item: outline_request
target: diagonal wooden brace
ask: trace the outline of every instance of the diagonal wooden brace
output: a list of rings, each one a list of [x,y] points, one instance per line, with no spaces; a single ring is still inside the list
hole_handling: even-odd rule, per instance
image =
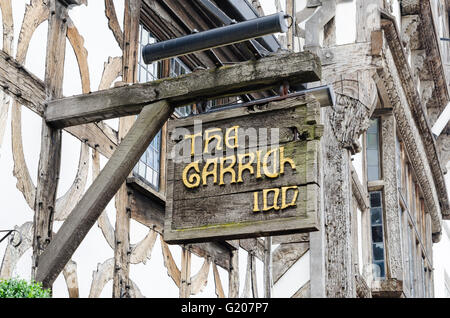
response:
[[[135,123],[103,169],[76,206],[41,256],[36,273],[36,280],[42,282],[44,286],[50,286],[55,280],[105,208],[123,183],[151,142],[173,111],[173,107],[163,100],[144,107]]]

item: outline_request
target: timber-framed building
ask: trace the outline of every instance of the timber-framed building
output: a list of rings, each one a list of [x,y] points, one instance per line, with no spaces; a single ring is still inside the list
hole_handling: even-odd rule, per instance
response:
[[[450,1],[426,0],[349,0],[353,12],[343,12],[341,0],[287,0],[284,9],[295,21],[285,35],[265,37],[145,65],[140,52],[145,45],[264,16],[263,0],[124,0],[123,17],[119,17],[113,0],[104,0],[108,26],[123,55],[106,60],[98,90],[91,88],[88,57],[83,38],[68,14],[75,6],[88,5],[87,0],[32,0],[27,4],[22,26],[13,25],[12,0],[0,0],[3,30],[3,45],[0,58],[0,148],[6,125],[11,124],[11,142],[17,190],[34,214],[33,222],[16,225],[23,239],[18,247],[12,239],[5,250],[0,271],[0,278],[10,278],[22,255],[32,248],[32,277],[49,286],[63,273],[70,297],[80,297],[76,265],[72,256],[94,224],[98,224],[108,244],[114,251],[114,257],[99,265],[93,276],[89,297],[99,297],[107,281],[113,281],[112,297],[141,297],[138,280],[130,279],[130,267],[149,259],[158,236],[166,269],[182,298],[197,294],[211,283],[218,297],[412,297],[434,297],[433,244],[439,242],[445,220],[450,219],[450,205],[445,177],[450,156],[450,130],[448,125],[438,137],[430,130],[450,102],[448,79],[450,75],[449,24]],[[179,267],[164,239],[164,223],[167,188],[168,121],[217,110],[232,103],[253,101],[277,95],[280,83],[304,76],[298,90],[330,85],[336,97],[334,106],[321,107],[320,115],[323,128],[319,151],[318,174],[319,230],[309,233],[182,245],[181,259]],[[21,116],[22,106],[43,117],[37,183],[32,180],[24,157]],[[74,184],[63,197],[57,198],[63,131],[81,141],[80,162]],[[35,31],[44,21],[48,21],[45,79],[39,79],[24,67],[30,40]],[[62,93],[66,40],[76,55],[82,83],[82,95],[64,97]],[[146,237],[136,245],[130,243],[130,223],[133,219],[149,229]],[[114,227],[103,210],[114,196],[116,221]],[[263,293],[258,295],[256,262],[262,263]],[[191,273],[192,256],[201,258],[203,264],[197,273]],[[355,21],[353,30],[340,22],[346,14],[351,14]],[[288,277],[294,287],[288,294],[281,291]],[[114,129],[105,120],[119,118],[118,129]],[[354,33],[350,40],[340,41],[344,32]],[[54,220],[64,222],[58,232],[53,226]],[[222,281],[218,270],[225,271],[228,282]],[[109,163],[100,170],[101,157]],[[20,28],[19,37],[15,38],[14,28]],[[211,270],[214,282],[207,282]],[[88,174],[92,175],[92,185],[87,182]],[[218,69],[222,77],[214,77]]]

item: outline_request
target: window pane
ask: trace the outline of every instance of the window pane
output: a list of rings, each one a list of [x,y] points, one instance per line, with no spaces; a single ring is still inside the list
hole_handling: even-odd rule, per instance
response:
[[[139,161],[139,173],[141,176],[145,176],[146,174],[146,165],[141,161]]]
[[[371,193],[370,194],[370,202],[371,208],[377,207],[381,207],[381,192],[373,192]]]
[[[377,135],[378,131],[378,120],[379,122],[378,118],[374,118],[376,119],[371,119],[370,121],[370,125],[368,129],[368,133],[376,133]]]
[[[368,134],[367,139],[368,144],[367,145],[368,149],[378,149],[378,138],[377,134]]]
[[[149,182],[153,184],[153,169],[148,168],[147,171],[146,178]]]
[[[371,210],[371,219],[372,225],[382,225],[382,212],[381,208],[374,208],[372,209]]]
[[[372,229],[372,242],[376,243],[381,242],[383,242],[383,230],[382,226],[373,226]]]
[[[160,142],[161,134],[159,132],[150,145],[133,171],[146,181],[157,190],[159,186],[159,181],[160,157]],[[146,66],[142,60],[141,52],[139,52],[138,59],[138,78],[139,82],[143,82],[152,81],[158,78],[159,74],[158,73],[159,64],[156,62]],[[151,33],[144,29],[141,24],[140,31],[141,32],[140,39],[140,50],[147,44],[156,43],[156,40]]]
[[[383,261],[384,259],[384,248],[383,243],[375,243],[377,244],[373,244],[373,257],[375,261]]]
[[[370,121],[370,126],[367,131],[366,136],[366,155],[367,163],[368,181],[372,181],[379,180],[381,176],[380,175],[380,158],[379,135],[379,128],[378,130],[379,120],[375,119]]]
[[[153,179],[152,183],[156,185],[158,185],[158,181],[159,175],[155,172],[153,175]]]
[[[372,250],[374,270],[374,276],[380,278],[384,278],[384,265],[385,258],[384,255],[384,242],[383,219],[382,196],[382,191],[378,191],[369,193],[370,197],[371,228],[372,244]]]
[[[373,167],[374,167],[378,168],[379,162],[378,151],[376,150],[367,150],[367,162],[368,166]]]
[[[384,278],[385,276],[384,262],[382,261],[378,262],[374,262],[374,274],[373,272],[374,277],[379,278]]]
[[[153,160],[155,153],[154,155],[154,150],[150,149],[149,149],[148,153],[149,157],[148,155],[147,166],[148,164],[151,168],[155,169],[156,168],[153,164]]]

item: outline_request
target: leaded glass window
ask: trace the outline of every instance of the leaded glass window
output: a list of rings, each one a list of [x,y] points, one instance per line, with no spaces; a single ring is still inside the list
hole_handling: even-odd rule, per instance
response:
[[[370,195],[371,224],[372,244],[372,256],[373,260],[374,268],[373,274],[376,279],[385,278],[385,255],[384,240],[383,219],[382,192],[378,191],[376,192],[371,192]]]
[[[134,175],[146,181],[151,186],[157,190],[159,190],[160,180],[160,172],[161,140],[161,130],[151,143],[146,151],[140,159],[133,171]],[[156,39],[141,24],[140,29],[140,46],[138,62],[138,78],[139,82],[146,82],[155,80],[159,78],[159,64],[156,62],[149,65],[145,64],[141,56],[142,48],[147,44],[155,43]]]
[[[381,179],[380,168],[380,159],[379,124],[379,119],[377,118],[370,121],[370,125],[367,131],[366,136],[366,149],[367,167],[368,181],[375,181]]]
[[[178,58],[172,58],[170,62],[170,77],[175,77],[186,74],[191,73],[190,69]],[[192,112],[192,108],[191,104],[186,106],[178,107],[175,111],[178,116],[183,117],[189,116]]]

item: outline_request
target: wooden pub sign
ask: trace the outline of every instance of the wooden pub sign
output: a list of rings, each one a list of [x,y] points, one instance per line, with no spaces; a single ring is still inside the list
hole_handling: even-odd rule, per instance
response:
[[[309,232],[318,230],[319,196],[320,192],[318,159],[320,138],[324,129],[320,122],[320,104],[310,95],[296,97],[248,107],[239,107],[170,121],[168,128],[167,194],[164,238],[169,243],[187,243],[248,238]]]

